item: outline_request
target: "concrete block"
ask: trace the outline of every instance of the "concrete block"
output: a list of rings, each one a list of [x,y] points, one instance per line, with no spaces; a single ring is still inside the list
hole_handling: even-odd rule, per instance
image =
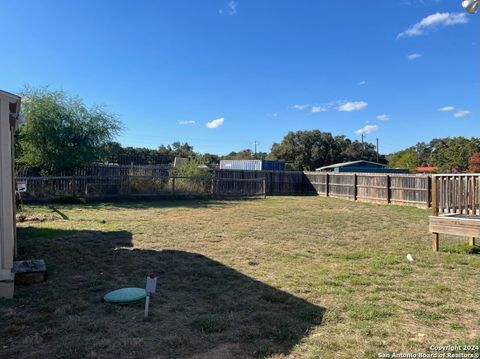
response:
[[[12,281],[3,281],[1,282],[0,283],[0,298],[5,298],[9,299],[13,298],[14,290],[14,282]]]

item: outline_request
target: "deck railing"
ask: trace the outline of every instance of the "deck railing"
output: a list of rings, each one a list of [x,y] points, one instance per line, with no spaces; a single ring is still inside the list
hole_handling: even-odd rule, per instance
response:
[[[455,214],[480,215],[480,174],[441,174],[433,176],[432,185],[432,209],[433,215],[444,214]]]

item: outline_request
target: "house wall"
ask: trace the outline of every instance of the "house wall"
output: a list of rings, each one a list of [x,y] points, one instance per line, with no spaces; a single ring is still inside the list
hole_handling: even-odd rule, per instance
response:
[[[12,297],[14,288],[12,269],[13,265],[14,253],[15,226],[14,215],[13,173],[12,168],[13,164],[12,135],[10,124],[10,103],[17,103],[19,99],[0,92],[0,297]]]

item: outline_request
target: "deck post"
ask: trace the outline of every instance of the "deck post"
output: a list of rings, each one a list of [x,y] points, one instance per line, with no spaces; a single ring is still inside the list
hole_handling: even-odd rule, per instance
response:
[[[475,237],[470,237],[469,240],[469,245],[473,247],[474,245],[475,247],[476,241]]]
[[[432,247],[433,251],[438,252],[439,250],[439,233],[432,233]]]

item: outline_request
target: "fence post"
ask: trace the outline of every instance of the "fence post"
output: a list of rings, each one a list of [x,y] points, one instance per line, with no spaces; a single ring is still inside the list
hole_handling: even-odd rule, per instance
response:
[[[273,185],[272,187],[273,179],[272,181],[273,173],[271,170],[269,173],[269,194],[272,195],[273,191]],[[266,192],[266,187],[265,190]]]
[[[353,198],[355,202],[357,199],[357,175],[355,172],[354,176],[353,193]]]
[[[325,195],[327,198],[329,195],[329,174],[330,173],[326,172],[325,183],[326,184]]]
[[[391,201],[390,189],[391,185],[390,186],[391,180],[389,175],[386,175],[386,199],[387,203],[390,203]]]
[[[171,191],[173,197],[175,194],[175,174],[173,174],[172,177],[172,186]]]
[[[432,211],[432,215],[434,216],[438,216],[439,211],[438,207],[437,196],[437,181],[435,176],[432,176],[432,186],[431,193]]]
[[[75,176],[72,176],[71,182],[72,180],[71,188],[72,194],[72,198],[75,198],[76,196],[76,180]]]
[[[263,180],[264,198],[268,197],[267,196],[266,187],[266,178],[264,175]]]

